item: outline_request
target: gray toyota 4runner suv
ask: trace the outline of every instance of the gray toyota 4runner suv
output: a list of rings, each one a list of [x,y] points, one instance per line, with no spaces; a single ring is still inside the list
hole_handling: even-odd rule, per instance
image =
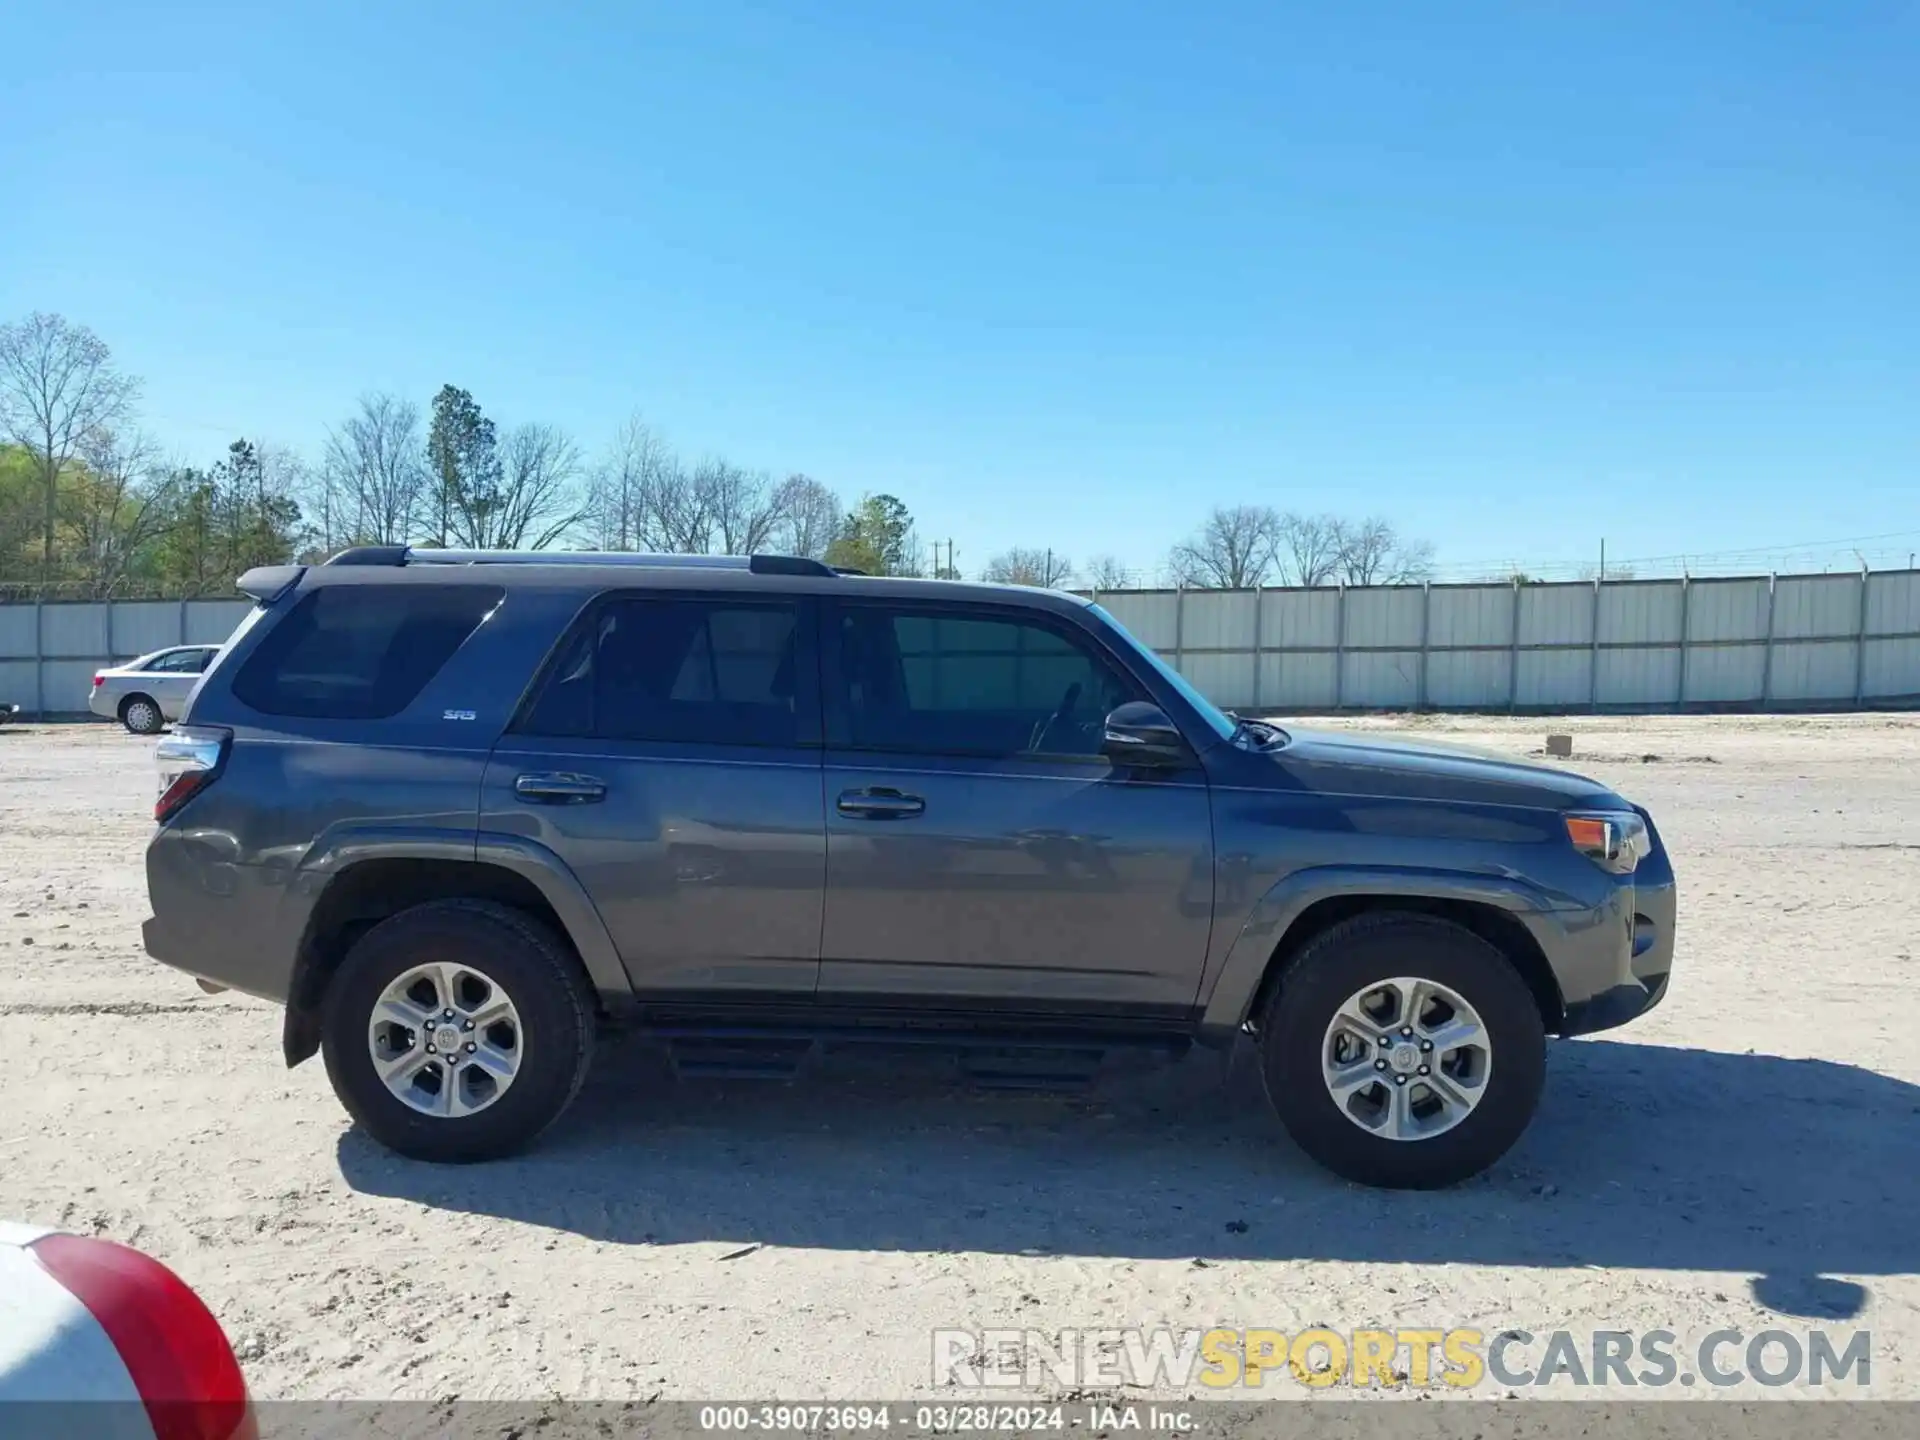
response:
[[[950,1047],[983,1083],[1056,1085],[1118,1058],[1254,1040],[1271,1103],[1302,1149],[1341,1175],[1370,1184],[1433,1187],[1480,1172],[1527,1126],[1543,1088],[1545,1038],[1618,1026],[1661,1000],[1674,951],[1674,876],[1648,814],[1592,780],[1530,764],[1377,739],[1292,731],[1222,713],[1094,603],[1043,590],[856,576],[808,560],[526,555],[377,548],[347,551],[323,566],[256,569],[240,583],[259,602],[197,687],[181,726],[160,744],[159,827],[148,848],[149,954],[202,980],[281,1002],[288,1064],[318,1052],[353,1119],[394,1151],[434,1161],[477,1161],[526,1146],[580,1090],[598,1032],[624,1024],[660,1038],[682,1073],[788,1076],[808,1057],[852,1044]]]

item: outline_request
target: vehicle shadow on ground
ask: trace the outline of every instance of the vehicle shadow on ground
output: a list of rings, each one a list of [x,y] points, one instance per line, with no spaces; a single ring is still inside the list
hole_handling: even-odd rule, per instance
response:
[[[1751,1273],[1756,1299],[1783,1314],[1846,1318],[1865,1306],[1863,1287],[1826,1276],[1920,1271],[1920,1233],[1911,1214],[1911,1176],[1920,1175],[1920,1087],[1844,1064],[1603,1041],[1553,1044],[1547,1092],[1532,1130],[1494,1170],[1448,1192],[1392,1193],[1351,1186],[1323,1172],[1292,1145],[1267,1108],[1250,1056],[1198,1055],[1160,1072],[1106,1084],[1083,1096],[1010,1096],[899,1076],[821,1077],[794,1086],[672,1082],[658,1056],[639,1044],[608,1044],[574,1110],[527,1156],[474,1167],[436,1167],[396,1158],[353,1129],[338,1144],[341,1171],[354,1190],[560,1229],[617,1245],[715,1241],[796,1247],[1035,1254],[1683,1269]]]

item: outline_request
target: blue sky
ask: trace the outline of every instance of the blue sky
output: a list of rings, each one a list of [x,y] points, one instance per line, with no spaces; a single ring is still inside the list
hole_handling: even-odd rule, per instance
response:
[[[1151,565],[1217,501],[1385,515],[1436,544],[1443,568],[1586,561],[1605,535],[1612,557],[1729,551],[1875,536],[1874,549],[1920,546],[1920,13],[1914,4],[1312,5],[823,0],[571,4],[168,4],[14,0],[7,6],[8,96],[0,129],[0,318],[50,308],[93,327],[145,381],[149,426],[172,448],[211,457],[237,432],[313,450],[361,391],[464,385],[499,419],[559,422],[593,452],[638,408],[682,450],[900,496],[968,570],[1013,542]]]

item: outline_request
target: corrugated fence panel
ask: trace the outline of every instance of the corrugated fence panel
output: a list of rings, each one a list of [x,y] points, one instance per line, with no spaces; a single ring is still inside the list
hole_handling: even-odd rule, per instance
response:
[[[1760,699],[1765,666],[1765,650],[1761,645],[1722,645],[1689,646],[1686,659],[1686,698],[1688,702],[1716,703],[1752,702]]]
[[[42,606],[41,634],[43,655],[50,657],[96,660],[108,650],[104,604],[55,603]]]
[[[1799,637],[1837,638],[1855,635],[1858,628],[1860,608],[1860,579],[1857,575],[1823,576],[1781,577],[1776,583],[1775,614],[1775,637],[1789,639]],[[1845,692],[1851,699],[1852,689],[1850,681]]]
[[[1593,637],[1594,588],[1581,585],[1527,585],[1520,588],[1520,644],[1525,645],[1590,645]],[[1527,689],[1523,665],[1522,696]],[[1584,671],[1581,683],[1584,690]]]
[[[1218,705],[1227,708],[1243,708],[1253,703],[1252,682],[1252,664],[1249,652],[1243,650],[1238,652],[1185,654],[1179,667],[1183,676]]]
[[[179,602],[118,602],[113,606],[111,654],[117,659],[127,659],[185,641],[181,622],[182,607]]]
[[[92,675],[101,665],[96,659],[46,660],[42,666],[43,702],[45,711],[61,713],[86,711],[90,696]],[[31,699],[20,703],[31,704]]]
[[[1654,706],[1674,704],[1678,700],[1680,675],[1680,649],[1676,647],[1648,647],[1602,650],[1597,663],[1597,686],[1599,703],[1604,706]],[[1674,618],[1677,627],[1677,609]]]
[[[1801,701],[1852,701],[1855,687],[1856,647],[1852,641],[1826,642],[1801,642],[1776,645],[1772,668],[1771,697],[1776,700]]]
[[[1180,601],[1177,594],[1171,591],[1102,593],[1099,603],[1123,625],[1136,639],[1156,650],[1171,654],[1176,638],[1176,607]]]
[[[1592,660],[1590,647],[1582,646],[1576,649],[1522,651],[1519,656],[1517,704],[1522,707],[1543,708],[1571,708],[1588,704]]]
[[[1186,593],[1181,621],[1181,647],[1183,652],[1198,649],[1230,649],[1251,650],[1253,643],[1256,592],[1192,590]],[[1242,670],[1250,674],[1250,668],[1243,663]]]
[[[19,704],[23,710],[31,710],[35,702],[35,664],[34,660],[0,659],[0,702]]]
[[[1864,666],[1863,689],[1865,698],[1892,699],[1908,699],[1920,696],[1920,639],[1872,640],[1867,642]]]
[[[0,657],[32,657],[37,653],[36,634],[36,608],[30,604],[0,605]]]
[[[1606,586],[1602,594],[1599,637],[1602,644],[1641,643],[1677,643],[1681,637],[1681,613],[1683,606],[1683,584],[1679,581],[1625,582]]]
[[[1429,667],[1427,693],[1428,704],[1448,708],[1503,709],[1507,707],[1512,656],[1508,650],[1433,652],[1428,658]]]
[[[1262,648],[1330,648],[1337,645],[1340,601],[1337,589],[1307,589],[1270,590],[1265,593],[1262,621]],[[1329,678],[1327,703],[1332,703],[1332,686]]]
[[[1418,650],[1347,652],[1342,658],[1342,701],[1344,705],[1364,708],[1409,709],[1418,703],[1420,656]]]
[[[1345,645],[1361,649],[1390,647],[1417,650],[1422,642],[1422,591],[1416,587],[1376,587],[1348,590],[1345,602]]]
[[[222,600],[216,601],[197,600],[188,602],[186,609],[186,634],[184,643],[207,644],[224,643],[252,607],[250,602]]]
[[[1497,586],[1433,586],[1430,598],[1431,612],[1428,644],[1435,647],[1510,645],[1512,636],[1514,585]],[[1452,704],[1464,702],[1442,701],[1431,695],[1435,703]]]
[[[1735,580],[1698,580],[1691,582],[1687,606],[1687,637],[1690,643],[1735,640],[1761,640],[1767,633],[1769,582],[1764,579],[1739,579]]]
[[[1870,576],[1867,609],[1867,631],[1869,636],[1908,635],[1920,634],[1920,572],[1889,573]]]
[[[1263,709],[1277,711],[1306,711],[1331,709],[1336,703],[1336,656],[1330,651],[1287,654],[1265,653],[1261,656],[1261,701]]]

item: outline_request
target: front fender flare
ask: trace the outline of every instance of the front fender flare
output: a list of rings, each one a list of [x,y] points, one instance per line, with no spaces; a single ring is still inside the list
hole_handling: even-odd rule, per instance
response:
[[[1546,892],[1514,876],[1411,867],[1329,866],[1298,870],[1275,882],[1251,909],[1203,1001],[1201,1033],[1213,1041],[1229,1040],[1245,1023],[1266,972],[1288,930],[1310,906],[1326,900],[1358,896],[1453,901],[1494,906],[1524,920],[1556,909]]]

